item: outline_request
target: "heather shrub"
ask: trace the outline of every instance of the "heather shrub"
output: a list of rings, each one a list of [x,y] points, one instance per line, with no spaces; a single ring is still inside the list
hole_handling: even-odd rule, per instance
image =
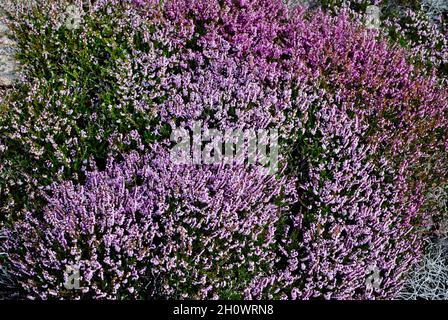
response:
[[[294,162],[294,175],[298,177],[297,187],[299,200],[291,215],[280,223],[278,229],[282,270],[276,274],[256,279],[246,291],[246,298],[317,299],[362,299],[393,298],[401,288],[404,272],[416,263],[420,250],[420,237],[414,226],[419,217],[422,199],[418,189],[414,189],[414,194],[409,196],[409,186],[404,178],[385,157],[377,157],[378,147],[368,143],[366,132],[369,126],[358,116],[354,116],[350,106],[324,91],[317,95],[302,117],[298,117],[290,138],[296,139],[290,154]],[[373,287],[369,280],[374,274],[378,274]]]
[[[406,166],[409,170],[403,173],[408,179],[434,183],[438,183],[446,177],[445,159],[441,155],[445,154],[447,137],[445,130],[447,119],[447,93],[444,85],[437,77],[428,75],[420,69],[408,63],[406,52],[388,47],[384,41],[375,39],[375,33],[364,30],[355,23],[351,22],[345,14],[333,17],[317,13],[309,23],[309,31],[297,32],[297,36],[307,42],[308,53],[304,59],[311,65],[318,75],[318,81],[324,89],[331,92],[345,103],[353,105],[352,112],[359,114],[369,125],[367,135],[371,143],[380,145],[379,153],[388,157],[397,167]],[[428,165],[432,170],[427,170]],[[300,49],[296,51],[300,54]]]
[[[18,58],[22,65],[24,78],[10,99],[6,99],[0,130],[5,133],[0,140],[3,163],[0,168],[2,209],[6,213],[19,210],[32,201],[34,207],[38,204],[40,190],[56,180],[69,179],[82,182],[84,169],[91,164],[104,167],[107,156],[131,150],[143,150],[155,140],[170,136],[171,127],[191,125],[191,121],[202,119],[208,126],[220,129],[232,127],[249,127],[264,128],[280,122],[282,110],[288,106],[289,89],[282,84],[289,76],[274,59],[280,59],[280,46],[275,40],[283,22],[267,12],[285,16],[286,10],[280,3],[261,1],[260,6],[244,11],[241,6],[228,1],[224,10],[213,2],[204,3],[205,9],[195,2],[167,2],[162,9],[155,0],[132,6],[128,2],[98,1],[84,14],[76,29],[68,28],[59,17],[67,2],[41,2],[46,10],[34,9],[12,18],[12,29],[19,45]],[[251,23],[256,23],[254,31],[246,27]]]
[[[431,20],[431,15],[422,10],[413,11],[408,9],[402,15],[388,19],[384,24],[387,29],[388,35],[392,41],[404,47],[408,48],[411,54],[411,60],[414,64],[423,66],[429,70],[436,71],[440,76],[445,77],[448,75],[448,42],[447,21],[442,20],[437,24]]]
[[[292,128],[300,128],[301,132],[291,132],[288,144],[292,147],[294,164],[308,169],[299,196],[302,205],[303,221],[292,228],[287,239],[299,239],[300,246],[295,248],[293,241],[285,251],[290,253],[287,272],[279,277],[295,288],[283,296],[295,298],[392,298],[400,289],[405,271],[413,266],[418,258],[422,239],[420,232],[426,228],[427,208],[423,206],[425,189],[444,182],[446,175],[445,157],[446,137],[447,94],[437,78],[428,76],[422,71],[406,62],[406,52],[389,48],[386,43],[375,39],[375,33],[363,30],[344,14],[332,18],[317,12],[305,24],[298,17],[295,25],[299,26],[294,36],[299,40],[295,51],[315,72],[318,85],[324,92],[318,92],[312,109],[298,112],[298,123]],[[378,276],[375,288],[366,284],[374,269]],[[259,295],[264,293],[257,288],[254,292]]]
[[[6,232],[8,237],[3,247],[8,253],[7,262],[20,287],[29,298],[191,298],[241,298],[244,290],[253,277],[273,273],[277,258],[275,252],[275,224],[288,210],[288,203],[294,199],[294,184],[283,178],[263,175],[256,167],[226,166],[196,166],[174,165],[166,152],[156,152],[144,158],[131,154],[121,163],[109,162],[105,171],[88,172],[85,185],[76,185],[71,182],[54,185],[43,212],[29,212]],[[82,290],[65,290],[64,285],[64,273],[67,266],[77,266],[80,270]]]
[[[381,10],[381,25],[379,36],[389,40],[394,46],[406,48],[407,61],[420,68],[424,68],[429,74],[436,73],[443,79],[432,78],[440,84],[441,92],[446,92],[447,58],[447,8],[444,1],[432,0],[423,1],[380,1],[368,4],[377,4]],[[407,276],[405,287],[400,294],[400,298],[411,298],[440,299],[441,295],[446,286],[443,273],[445,261],[443,255],[444,250],[446,222],[446,209],[440,204],[445,204],[447,199],[446,193],[440,191],[446,189],[446,150],[440,147],[436,148],[432,147],[425,152],[423,164],[418,170],[419,174],[414,171],[406,175],[415,178],[427,180],[426,187],[421,192],[424,197],[423,210],[431,212],[432,214],[427,224],[418,224],[425,240],[425,253],[419,265]],[[344,1],[344,4],[354,10],[350,13],[363,19],[365,8],[356,6],[356,1]],[[442,107],[447,105],[446,97],[440,96],[439,100]],[[422,129],[413,134],[418,138]],[[414,160],[409,160],[411,167],[415,165]],[[441,137],[439,141],[444,142],[446,138]],[[443,131],[443,126],[440,126],[439,132]],[[427,235],[431,235],[431,240],[428,239]]]
[[[108,179],[106,173],[93,173],[87,176],[86,185],[79,187],[70,182],[63,183],[57,188],[53,188],[53,198],[48,199],[48,203],[41,214],[29,212],[6,233],[7,239],[3,245],[8,252],[7,260],[10,272],[27,298],[76,298],[80,297],[101,298],[129,298],[138,296],[149,280],[142,277],[149,266],[146,252],[151,248],[156,231],[152,226],[152,217],[142,211],[142,188],[129,189],[126,185],[128,178],[114,171],[113,176]],[[82,290],[69,290],[63,286],[68,280],[70,267],[78,268],[82,275]],[[146,197],[146,205],[155,200]]]
[[[155,85],[156,89],[163,97],[158,105],[158,114],[161,121],[160,125],[180,126],[191,126],[192,121],[203,120],[208,126],[218,129],[240,128],[263,128],[275,126],[283,121],[285,109],[290,108],[291,93],[290,84],[291,78],[304,78],[287,71],[282,61],[287,59],[286,51],[281,42],[287,26],[287,9],[278,1],[259,0],[253,1],[173,1],[164,1],[163,15],[167,24],[172,28],[180,31],[171,39],[174,53],[163,63],[173,67],[157,74],[159,81]],[[154,58],[144,54],[136,59],[136,72],[142,76],[137,80],[154,84],[153,72],[146,72],[152,68]],[[145,9],[145,1],[139,1],[140,5]],[[155,126],[154,130],[159,131],[159,127]]]
[[[286,257],[286,270],[280,275],[258,279],[247,293],[247,297],[265,297],[282,292],[282,288],[293,288],[279,296],[286,298],[392,298],[400,291],[405,271],[413,266],[419,255],[421,244],[421,232],[426,229],[427,207],[423,207],[425,189],[443,183],[446,176],[445,160],[447,96],[443,86],[434,78],[408,63],[406,52],[388,47],[387,43],[376,39],[376,33],[364,31],[344,13],[332,18],[317,11],[307,19],[296,15],[289,40],[296,43],[291,56],[310,67],[317,88],[322,88],[323,93],[318,91],[310,104],[293,104],[292,117],[299,120],[290,127],[299,130],[290,132],[286,143],[292,169],[303,181],[299,186],[299,214],[287,224],[286,248],[282,252]],[[369,286],[365,281],[378,272],[375,287]]]
[[[327,12],[333,14],[337,14],[342,10],[349,11],[353,19],[363,23],[366,21],[367,7],[374,4],[380,8],[380,17],[379,33],[382,38],[387,39],[394,45],[407,49],[409,53],[409,60],[414,64],[427,69],[430,73],[436,71],[439,76],[445,77],[448,75],[447,62],[447,40],[448,6],[444,0],[378,0],[374,1],[362,0],[340,0],[332,1],[324,0],[312,1],[304,0],[305,6],[312,10],[320,6]],[[311,6],[305,5],[311,3]]]
[[[300,8],[290,10],[279,1],[265,0],[237,1],[169,0],[159,6],[153,1],[137,1],[125,11],[98,3],[82,28],[88,44],[79,58],[79,47],[65,56],[75,64],[59,63],[49,68],[46,57],[38,50],[38,68],[25,68],[25,80],[14,93],[0,128],[7,134],[0,139],[3,162],[0,167],[3,179],[2,201],[13,200],[21,206],[37,189],[45,196],[38,202],[34,197],[23,216],[8,224],[5,249],[12,274],[24,293],[33,298],[63,297],[68,298],[310,298],[357,299],[393,298],[402,286],[404,272],[412,268],[420,254],[421,232],[428,226],[424,195],[429,183],[440,186],[446,177],[447,91],[437,77],[409,61],[409,53],[378,38],[379,32],[367,30],[344,10],[334,17],[319,11],[306,13]],[[255,166],[215,165],[181,166],[171,163],[166,151],[149,147],[157,140],[162,140],[164,148],[173,147],[168,138],[173,127],[191,128],[198,120],[205,128],[236,129],[279,128],[282,169],[274,176],[264,176]],[[97,23],[107,26],[116,14],[121,29],[110,31],[118,46],[116,55],[103,56],[110,44],[104,34],[95,38]],[[80,266],[84,291],[64,290],[64,267],[72,264]],[[98,69],[85,73],[83,58],[98,62]],[[74,30],[63,37],[71,37],[81,32]],[[11,213],[14,203],[5,208]],[[97,169],[90,173],[89,164]]]
[[[40,1],[38,5],[21,13],[11,12],[11,28],[18,45],[17,59],[22,65],[22,79],[8,97],[2,101],[0,124],[0,205],[3,213],[17,212],[32,201],[33,207],[39,204],[38,191],[56,180],[68,179],[83,181],[83,173],[89,161],[104,167],[107,156],[117,150],[131,150],[143,148],[143,144],[155,140],[146,129],[154,120],[148,106],[139,105],[126,95],[129,89],[125,80],[132,62],[132,52],[142,50],[150,51],[157,55],[163,55],[164,49],[149,46],[158,36],[148,29],[153,18],[146,11],[144,19],[128,2],[100,1],[82,16],[82,21],[76,26],[67,25],[65,13],[68,1]],[[140,91],[135,87],[135,95]]]

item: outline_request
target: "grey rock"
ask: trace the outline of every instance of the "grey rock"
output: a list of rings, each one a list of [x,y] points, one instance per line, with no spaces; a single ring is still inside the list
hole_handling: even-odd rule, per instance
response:
[[[8,28],[5,24],[0,22],[0,37],[4,37],[5,36],[9,33],[9,29]]]
[[[17,78],[17,64],[14,58],[15,50],[15,42],[8,38],[9,31],[8,27],[3,23],[0,22],[0,86],[4,87],[11,86]]]

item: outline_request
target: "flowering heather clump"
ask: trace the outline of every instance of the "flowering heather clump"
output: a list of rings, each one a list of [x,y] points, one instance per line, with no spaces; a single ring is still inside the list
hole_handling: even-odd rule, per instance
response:
[[[290,107],[291,93],[289,82],[294,78],[300,78],[301,83],[304,76],[288,72],[282,62],[286,49],[281,45],[282,34],[287,28],[287,9],[278,1],[262,0],[240,1],[195,1],[171,0],[164,3],[163,14],[170,29],[176,29],[181,31],[172,38],[172,53],[166,58],[156,60],[154,55],[143,54],[135,59],[138,81],[146,83],[159,95],[158,114],[162,125],[191,125],[192,121],[203,119],[209,126],[219,129],[256,127],[263,128],[283,122],[284,115],[282,111]],[[132,82],[137,84],[134,76]]]
[[[393,41],[395,41],[410,48],[411,55],[415,63],[422,64],[440,72],[441,75],[448,75],[448,31],[443,31],[444,29],[448,30],[445,22],[440,22],[445,25],[440,26],[431,22],[424,12],[407,10],[402,17],[395,19],[390,19],[385,22],[385,26],[388,28],[389,35]]]
[[[317,73],[317,78],[327,93],[316,98],[320,103],[328,99],[331,105],[315,109],[308,117],[315,118],[309,126],[313,142],[303,143],[301,135],[296,143],[313,147],[302,150],[298,160],[317,153],[316,163],[309,161],[309,179],[300,189],[312,196],[307,204],[310,209],[302,218],[309,222],[300,227],[303,231],[301,244],[310,247],[301,251],[288,250],[292,255],[291,277],[299,272],[309,277],[291,292],[291,297],[304,298],[318,297],[337,298],[356,298],[393,297],[400,288],[404,272],[415,263],[421,240],[415,234],[415,222],[424,220],[420,213],[422,204],[422,189],[426,182],[436,183],[436,178],[446,177],[445,157],[427,159],[444,153],[446,145],[447,92],[435,77],[427,77],[406,62],[405,52],[388,49],[384,42],[375,40],[374,35],[360,29],[342,14],[333,18],[317,13],[308,22],[308,26],[298,29],[296,35],[304,45],[297,51]],[[382,282],[378,288],[367,288],[365,282],[372,268],[377,268]],[[431,165],[432,175],[422,165]],[[291,139],[297,136],[291,133]]]
[[[31,298],[49,298],[53,297],[76,298],[239,298],[252,277],[271,273],[277,261],[275,250],[275,224],[288,208],[288,202],[294,198],[293,185],[286,180],[260,174],[259,170],[232,166],[178,166],[171,163],[166,153],[156,153],[143,159],[134,154],[127,156],[122,164],[109,163],[105,172],[88,172],[86,185],[80,186],[68,182],[55,186],[43,212],[29,212],[9,230],[5,248],[8,252],[8,262],[21,288]],[[82,291],[64,289],[64,272],[67,266],[79,266]]]
[[[448,48],[447,44],[448,36],[448,3],[444,0],[353,0],[338,0],[334,1],[320,0],[316,0],[317,4],[310,7],[313,8],[320,6],[330,13],[336,14],[344,10],[348,11],[353,18],[358,21],[364,23],[368,14],[367,7],[373,5],[378,6],[380,20],[379,29],[381,37],[388,40],[396,46],[408,49],[413,63],[420,66],[424,66],[430,71],[437,71],[440,76],[445,77],[448,75],[448,65],[447,61]],[[302,0],[306,3],[314,1]]]
[[[282,23],[272,12],[285,16],[287,11],[279,2],[261,1],[258,9],[245,11],[231,2],[226,3],[228,14],[222,16],[220,7],[212,1],[204,2],[210,15],[200,20],[202,8],[194,3],[168,1],[161,12],[155,1],[146,1],[144,7],[133,7],[110,0],[98,2],[76,30],[69,30],[49,18],[62,10],[50,3],[47,15],[34,11],[27,16],[29,24],[16,20],[14,30],[22,50],[19,58],[26,67],[24,71],[27,78],[10,102],[0,127],[6,134],[0,140],[4,162],[0,167],[0,174],[4,183],[0,194],[3,210],[7,213],[27,205],[29,198],[36,203],[36,189],[47,186],[54,180],[69,179],[81,182],[86,165],[91,159],[102,167],[108,154],[132,150],[142,150],[155,140],[169,135],[170,126],[187,124],[198,119],[204,119],[209,126],[224,129],[231,127],[249,127],[264,128],[281,122],[282,110],[288,107],[291,93],[286,82],[291,73],[283,73],[279,63],[271,60],[280,58],[280,46],[275,39]],[[43,50],[36,53],[29,43],[35,43]],[[247,24],[258,23],[254,30],[247,29]],[[115,10],[109,7],[116,3]]]
[[[93,298],[117,298],[138,297],[148,280],[144,277],[148,266],[148,251],[152,245],[157,231],[153,226],[152,216],[145,214],[152,204],[154,210],[157,205],[157,198],[145,193],[141,187],[127,188],[128,172],[120,172],[118,168],[110,167],[110,177],[105,173],[94,172],[88,175],[86,186],[76,186],[70,181],[52,189],[53,197],[48,199],[48,203],[42,213],[30,212],[7,233],[8,237],[4,245],[8,253],[8,264],[20,287],[29,298],[75,298],[83,296]],[[66,269],[70,267],[78,268],[82,274],[82,291],[68,291],[64,286],[70,273]]]
[[[257,298],[270,297],[275,294],[281,298],[304,299],[318,298],[335,299],[365,299],[394,297],[401,287],[402,273],[415,264],[421,245],[412,226],[412,220],[418,216],[421,200],[418,190],[413,197],[404,201],[403,196],[408,192],[405,181],[385,158],[375,159],[377,148],[366,143],[366,131],[368,127],[359,116],[350,117],[350,106],[332,98],[325,92],[319,94],[314,106],[315,112],[301,119],[295,127],[299,129],[290,136],[297,137],[294,158],[298,165],[302,158],[302,166],[308,167],[298,184],[299,207],[286,226],[279,241],[285,267],[282,272],[267,278],[257,279],[246,292],[246,298]],[[376,287],[366,285],[366,281],[375,269],[380,276]],[[308,162],[303,162],[308,156]]]
[[[38,190],[57,180],[68,178],[76,181],[83,178],[82,173],[92,156],[100,167],[112,149],[124,150],[142,148],[142,141],[152,140],[153,136],[145,135],[146,128],[151,126],[153,115],[128,97],[123,78],[128,74],[128,65],[132,63],[132,50],[144,49],[157,37],[147,29],[151,16],[143,17],[128,3],[114,1],[99,1],[89,14],[84,15],[78,29],[70,29],[56,16],[65,10],[64,2],[42,2],[43,7],[21,14],[14,22],[12,28],[17,39],[19,50],[18,58],[23,66],[23,79],[8,99],[2,102],[0,125],[0,207],[2,212],[8,214],[21,209],[31,201],[36,205]],[[160,50],[153,50],[154,54],[161,55]],[[116,9],[112,10],[110,4],[116,4]],[[147,35],[147,40],[142,39],[143,35]]]
[[[309,191],[311,199],[316,199],[307,207],[309,220],[304,226],[303,244],[307,252],[302,262],[305,266],[304,273],[307,279],[302,294],[307,298],[323,295],[327,298],[347,299],[356,298],[393,297],[399,287],[401,273],[415,262],[419,247],[414,234],[408,234],[412,230],[411,220],[416,217],[420,202],[418,196],[403,203],[401,188],[405,188],[401,179],[385,159],[377,160],[370,156],[377,153],[374,147],[366,145],[363,140],[367,126],[361,123],[358,118],[350,119],[345,107],[332,103],[316,113],[316,126],[322,136],[320,140],[322,150],[316,164],[310,168],[310,179],[302,188]],[[380,286],[375,289],[366,285],[369,268],[377,268],[380,273]]]
[[[398,166],[405,165],[413,170],[403,173],[427,181],[435,181],[447,174],[442,158],[433,159],[433,173],[424,171],[430,156],[445,152],[447,137],[446,133],[447,119],[448,93],[436,76],[429,76],[406,61],[405,51],[388,48],[387,43],[375,39],[375,33],[364,30],[354,23],[350,22],[347,16],[343,13],[336,17],[331,17],[317,12],[308,23],[308,27],[302,31],[297,31],[295,36],[301,44],[297,46],[296,51],[318,74],[318,81],[324,89],[331,92],[345,103],[353,105],[350,111],[364,116],[370,127],[368,134],[373,144],[380,144],[382,149],[378,151],[389,156]]]
[[[15,19],[12,26],[20,48],[18,58],[24,66],[23,79],[3,102],[0,126],[0,202],[7,216],[4,248],[7,265],[23,294],[31,298],[285,298],[382,299],[395,297],[403,284],[403,274],[416,264],[423,239],[420,232],[428,228],[424,194],[429,187],[439,186],[448,178],[446,164],[448,112],[448,93],[442,80],[410,59],[410,52],[390,45],[381,32],[365,29],[346,9],[333,16],[319,10],[305,13],[302,8],[290,9],[279,0],[167,0],[97,1],[83,17],[78,29],[69,29],[56,20],[65,2],[61,0],[47,10],[28,13],[24,22]],[[281,169],[273,176],[267,176],[253,165],[177,165],[169,159],[170,135],[175,127],[190,128],[197,122],[210,129],[279,129]],[[82,291],[64,288],[64,271],[73,265],[80,269]],[[367,1],[355,1],[361,8]]]

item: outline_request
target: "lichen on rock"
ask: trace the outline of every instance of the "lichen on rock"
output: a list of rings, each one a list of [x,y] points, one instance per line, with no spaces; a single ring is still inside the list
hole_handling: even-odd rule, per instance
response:
[[[6,24],[5,17],[1,15],[0,11],[0,87],[7,87],[12,85],[17,78],[17,63],[15,59],[15,42],[10,39],[10,30]]]

